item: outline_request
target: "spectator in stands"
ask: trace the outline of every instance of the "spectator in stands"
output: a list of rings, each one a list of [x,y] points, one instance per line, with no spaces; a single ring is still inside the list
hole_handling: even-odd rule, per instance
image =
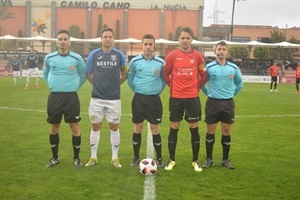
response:
[[[261,66],[257,64],[256,67],[255,72],[256,70],[256,75],[259,75],[261,67]]]
[[[280,63],[281,72],[281,76],[285,76],[285,65],[283,61]]]
[[[270,92],[273,92],[273,82],[274,84],[274,91],[277,92],[278,92],[277,88],[278,72],[278,64],[277,62],[273,62],[275,63],[268,69],[268,73],[271,77],[270,90]]]
[[[300,94],[299,90],[300,78],[300,62],[299,60],[298,65],[296,69],[296,94]]]

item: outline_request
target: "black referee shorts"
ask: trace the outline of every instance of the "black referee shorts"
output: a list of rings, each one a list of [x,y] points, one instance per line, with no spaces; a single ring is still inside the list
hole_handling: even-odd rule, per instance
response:
[[[205,122],[208,124],[214,124],[220,121],[224,123],[230,124],[234,123],[235,109],[235,103],[233,99],[218,99],[208,98],[206,102],[205,113]]]
[[[159,95],[148,95],[138,94],[136,93],[133,98],[132,103],[132,122],[136,124],[138,123],[142,123],[145,119],[151,124],[158,124],[162,122],[162,111],[163,113],[162,103]]]
[[[80,115],[80,104],[78,96],[76,92],[51,92],[48,97],[47,111],[48,115],[47,122],[51,124],[60,124],[62,120],[63,115],[64,117],[65,123],[75,123],[80,121],[81,120]]]

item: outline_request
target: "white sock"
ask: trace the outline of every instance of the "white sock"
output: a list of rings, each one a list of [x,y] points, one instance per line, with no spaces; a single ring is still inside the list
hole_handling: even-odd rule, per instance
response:
[[[116,131],[112,131],[112,130],[110,131],[111,135],[110,140],[111,138],[112,154],[112,159],[114,159],[118,158],[118,154],[120,142],[120,134],[119,129]]]
[[[26,82],[26,86],[30,85],[29,84],[30,78],[32,77],[28,76],[27,77]]]
[[[37,76],[36,81],[36,85],[38,85],[39,81],[39,76]]]
[[[91,154],[91,158],[97,158],[97,151],[100,140],[100,129],[99,131],[95,131],[91,130],[90,137],[90,142]]]

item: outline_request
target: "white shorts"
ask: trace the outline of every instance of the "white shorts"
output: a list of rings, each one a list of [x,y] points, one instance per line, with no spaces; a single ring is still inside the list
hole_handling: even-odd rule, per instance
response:
[[[32,74],[39,75],[40,73],[40,72],[38,68],[38,67],[34,68],[29,68],[28,71],[28,76],[34,75]]]
[[[89,117],[92,124],[102,122],[104,115],[106,115],[106,119],[108,123],[119,124],[121,115],[121,100],[104,100],[97,98],[92,98],[90,99],[89,110]]]
[[[21,75],[20,71],[13,71],[13,77],[21,77]]]

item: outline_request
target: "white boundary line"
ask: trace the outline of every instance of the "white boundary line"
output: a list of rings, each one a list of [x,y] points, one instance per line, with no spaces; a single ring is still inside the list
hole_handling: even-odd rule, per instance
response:
[[[156,199],[155,182],[155,175],[153,176],[147,176],[145,177],[144,188],[144,195],[143,200],[154,200]],[[147,140],[147,153],[146,157],[154,159],[154,154],[153,139],[150,128],[150,123],[148,123]]]
[[[44,110],[39,110],[27,109],[17,108],[3,107],[1,105],[0,109],[3,110],[10,110],[21,111],[36,112],[47,112]]]
[[[145,176],[144,189],[144,195],[143,200],[154,200],[156,199],[155,182],[155,176]],[[154,154],[153,139],[150,128],[150,123],[148,123],[147,132],[147,153],[146,157],[154,159]],[[0,110],[11,110],[16,111],[35,112],[47,112],[44,110],[36,110],[30,109],[14,108],[4,107],[0,106]],[[126,115],[131,116],[131,114],[123,114],[121,115]],[[81,113],[84,114],[89,114],[87,113]]]
[[[237,115],[234,117],[239,118],[269,118],[286,117],[300,117],[300,114],[290,114],[286,115],[247,115],[239,116]],[[46,110],[39,110],[29,109],[17,108],[13,108],[0,106],[0,110],[11,110],[18,111],[35,112],[42,112],[46,113]],[[131,116],[131,114],[122,114],[122,116]],[[81,114],[89,114],[86,112],[81,112]],[[166,115],[162,116],[165,117],[169,117]]]
[[[156,199],[155,180],[155,176],[147,176],[145,177],[144,188],[144,195],[143,200],[154,200]],[[154,158],[154,149],[152,139],[153,138],[151,132],[150,128],[150,124],[148,122],[147,141],[147,153],[146,157],[149,158]],[[268,118],[287,117],[300,117],[300,114],[291,114],[289,115],[252,115],[236,116],[234,117],[241,118]],[[45,113],[47,111],[43,110],[24,109],[20,108],[13,108],[0,106],[0,110],[11,110],[16,111],[35,112],[41,112]],[[124,116],[131,116],[131,114],[121,114]],[[80,113],[84,114],[88,114],[89,113],[83,112]]]

